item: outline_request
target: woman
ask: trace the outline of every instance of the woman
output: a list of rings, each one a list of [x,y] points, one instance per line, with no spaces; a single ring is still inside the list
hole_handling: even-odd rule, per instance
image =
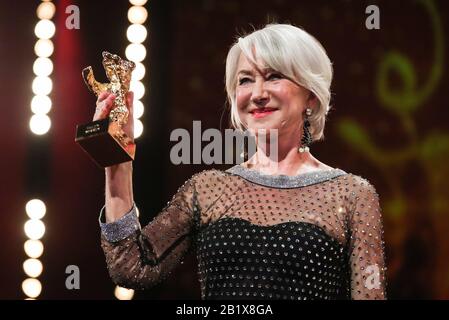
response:
[[[278,131],[277,156],[267,156],[271,141],[259,146],[251,160],[224,171],[208,170],[196,174],[183,185],[159,215],[143,228],[139,225],[132,193],[132,166],[130,162],[106,168],[106,203],[101,214],[102,244],[111,278],[119,285],[132,288],[147,288],[164,279],[183,258],[190,248],[195,248],[198,257],[202,299],[385,299],[385,271],[382,222],[378,196],[374,188],[367,180],[320,162],[310,153],[309,143],[323,138],[325,118],[329,108],[332,67],[324,49],[316,39],[301,29],[290,25],[273,24],[237,40],[229,51],[226,64],[226,87],[231,108],[231,119],[233,126],[241,130],[248,129],[257,134],[258,129]],[[114,97],[104,92],[99,98],[94,121],[108,116]],[[125,129],[132,135],[133,129],[131,121]],[[132,94],[127,101],[132,115]]]

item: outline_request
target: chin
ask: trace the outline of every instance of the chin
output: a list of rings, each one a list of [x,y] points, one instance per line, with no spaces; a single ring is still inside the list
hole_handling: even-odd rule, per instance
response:
[[[267,135],[270,131],[271,130],[277,130],[279,131],[280,126],[276,124],[270,123],[266,123],[260,122],[258,123],[250,123],[248,129],[250,131],[254,130],[256,133],[257,135],[257,131],[260,130],[266,130]]]

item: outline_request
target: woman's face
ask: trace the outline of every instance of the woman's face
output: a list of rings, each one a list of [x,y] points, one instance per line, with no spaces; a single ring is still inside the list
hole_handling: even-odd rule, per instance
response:
[[[291,134],[295,134],[295,139],[299,139],[305,108],[309,106],[313,99],[309,91],[286,78],[280,73],[270,69],[259,69],[259,67],[253,64],[241,53],[239,60],[237,71],[237,78],[236,99],[238,112],[241,120],[247,129],[265,129],[268,131],[271,129],[278,129],[278,135]],[[257,61],[259,66],[264,65],[263,61]]]

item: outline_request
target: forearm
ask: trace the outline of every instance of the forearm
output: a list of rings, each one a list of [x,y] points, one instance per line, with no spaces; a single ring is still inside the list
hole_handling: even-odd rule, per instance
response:
[[[105,194],[106,216],[106,222],[112,222],[124,216],[132,208],[134,200],[133,199],[132,172],[132,162],[121,163],[121,164],[105,168]]]

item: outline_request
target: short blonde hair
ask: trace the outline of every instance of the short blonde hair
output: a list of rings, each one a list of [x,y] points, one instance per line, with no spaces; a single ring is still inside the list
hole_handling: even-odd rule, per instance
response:
[[[300,28],[287,24],[268,24],[263,29],[257,30],[243,37],[238,38],[229,51],[226,62],[226,89],[231,111],[231,123],[234,128],[243,130],[244,126],[239,117],[236,103],[237,67],[241,52],[245,55],[247,59],[256,64],[256,56],[263,60],[267,66],[281,73],[299,85],[312,92],[317,98],[319,102],[317,106],[313,107],[313,113],[309,118],[312,137],[314,141],[322,139],[327,114],[330,109],[330,102],[331,94],[330,89],[333,73],[332,64],[323,47],[313,36]]]

